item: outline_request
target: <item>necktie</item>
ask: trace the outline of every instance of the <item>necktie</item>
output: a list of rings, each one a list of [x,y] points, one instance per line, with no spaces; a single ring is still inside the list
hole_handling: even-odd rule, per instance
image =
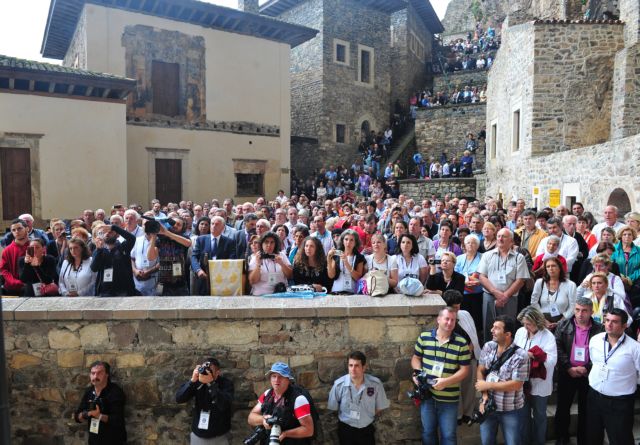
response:
[[[214,238],[214,241],[212,249],[212,257],[216,257],[217,255],[218,242],[217,238]]]

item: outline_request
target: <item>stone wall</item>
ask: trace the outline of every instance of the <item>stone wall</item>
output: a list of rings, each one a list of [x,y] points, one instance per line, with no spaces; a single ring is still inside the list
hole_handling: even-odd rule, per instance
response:
[[[130,444],[186,444],[189,431],[191,406],[175,405],[175,391],[189,378],[194,364],[213,354],[221,360],[224,372],[234,380],[236,390],[231,443],[237,444],[251,432],[246,422],[249,410],[268,383],[263,375],[274,361],[289,362],[299,383],[308,388],[320,409],[326,444],[336,444],[336,415],[326,411],[326,400],[333,381],[346,372],[346,354],[353,349],[363,350],[369,358],[369,371],[383,381],[391,406],[377,422],[377,443],[410,444],[419,441],[420,422],[418,411],[404,394],[412,385],[410,360],[415,339],[442,306],[442,300],[435,295],[413,300],[396,294],[380,299],[358,296],[332,296],[311,300],[284,300],[249,297],[103,298],[3,299],[4,329],[7,355],[13,444],[82,444],[87,442],[86,425],[79,425],[69,420],[88,381],[88,364],[97,359],[108,360],[113,366],[114,380],[123,386],[128,399],[126,411],[127,427]]]
[[[640,153],[638,149],[640,142],[640,134],[628,138],[602,144],[557,153],[542,157],[504,156],[487,164],[487,194],[495,196],[502,192],[506,198],[523,197],[529,205],[533,205],[532,194],[533,187],[540,187],[539,208],[549,205],[549,189],[558,189],[562,191],[562,203],[566,205],[566,197],[573,196],[586,207],[598,215],[608,203],[614,190],[621,189],[628,195],[633,210],[640,208],[640,183],[636,180],[640,174]]]
[[[534,124],[532,129],[533,153],[543,154],[601,143],[609,139],[615,54],[623,47],[623,26],[615,24],[535,24],[535,44],[533,83],[533,108]],[[502,53],[501,57],[510,55]]]
[[[459,198],[476,199],[476,178],[449,178],[447,179],[439,179],[425,180],[411,179],[399,181],[400,187],[400,193],[404,194],[418,202],[426,198],[430,199],[432,195],[441,198],[448,194]]]
[[[391,15],[391,39],[392,51],[391,88],[391,104],[395,104],[397,99],[404,107],[409,97],[417,91],[427,87],[431,81],[431,76],[427,71],[427,62],[432,60],[433,36],[427,28],[415,9],[414,1],[408,2],[408,7]],[[410,37],[412,33],[417,37],[422,45],[423,51],[422,57],[410,48]]]
[[[148,117],[153,119],[152,65],[154,60],[169,63],[177,63],[179,67],[179,89],[178,112],[185,122],[197,122],[206,120],[206,91],[205,42],[202,36],[192,36],[176,31],[163,30],[143,25],[126,26],[122,39],[122,44],[125,48],[126,70],[126,76],[137,80],[136,92],[128,98],[127,114],[143,120]]]
[[[469,132],[476,134],[485,126],[486,114],[486,104],[482,103],[475,104],[450,105],[419,110],[416,120],[416,140],[419,152],[428,160],[432,157],[438,160],[443,151],[450,158],[454,156],[460,158],[463,154],[466,137]],[[478,152],[477,161],[481,161],[481,157]]]
[[[86,10],[83,8],[78,20],[74,34],[62,64],[64,66],[82,69],[87,69],[87,44],[86,21]]]
[[[319,160],[318,157],[319,144],[317,139],[294,136],[291,139],[291,165],[297,176],[299,178],[305,179],[311,175],[319,163],[324,162],[324,160]]]
[[[488,70],[472,70],[468,71],[460,71],[452,73],[442,74],[434,76],[433,83],[433,92],[444,91],[450,91],[456,88],[460,89],[466,86],[476,86],[479,88],[487,84]]]

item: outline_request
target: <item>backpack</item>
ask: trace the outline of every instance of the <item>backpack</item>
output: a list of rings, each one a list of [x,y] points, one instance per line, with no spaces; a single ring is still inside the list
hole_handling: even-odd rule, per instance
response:
[[[314,426],[314,432],[312,436],[307,439],[311,442],[324,443],[324,436],[318,410],[315,403],[308,390],[301,386],[291,382],[290,387],[288,391],[291,391],[291,396],[287,399],[287,403],[294,403],[296,398],[300,395],[302,395],[309,401],[310,411]],[[265,405],[269,399],[271,404],[273,392],[271,388],[265,396]],[[294,407],[290,407],[292,413]]]

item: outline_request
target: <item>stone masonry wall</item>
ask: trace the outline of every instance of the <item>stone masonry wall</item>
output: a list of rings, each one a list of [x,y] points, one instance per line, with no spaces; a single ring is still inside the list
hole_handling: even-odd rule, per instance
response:
[[[382,380],[391,405],[376,423],[377,442],[383,444],[406,444],[419,442],[420,430],[419,412],[404,393],[412,387],[410,359],[416,338],[442,306],[442,299],[429,295],[418,300],[392,294],[382,299],[357,296],[339,297],[333,296],[310,300],[271,300],[258,298],[180,297],[168,299],[135,298],[85,298],[3,299],[5,346],[7,356],[13,443],[17,445],[78,445],[87,443],[87,427],[69,420],[84,389],[89,383],[87,365],[98,358],[112,363],[114,380],[122,386],[127,396],[126,419],[130,444],[188,444],[192,403],[176,405],[175,394],[180,385],[188,380],[195,364],[212,354],[221,360],[224,373],[235,382],[235,396],[231,443],[238,444],[251,432],[245,421],[259,394],[269,385],[264,373],[274,361],[285,361],[291,366],[298,382],[309,389],[320,410],[324,434],[323,444],[336,444],[336,414],[326,411],[327,396],[334,380],[346,372],[346,355],[353,349],[363,350],[368,357],[369,372]]]
[[[640,152],[638,148],[640,141],[640,134],[628,138],[597,145],[556,153],[541,157],[527,157],[516,159],[505,156],[487,164],[487,195],[496,196],[501,191],[508,200],[513,196],[524,198],[530,205],[533,186],[540,187],[540,200],[538,207],[549,205],[549,189],[563,189],[569,185],[580,192],[580,200],[587,209],[591,209],[598,213],[606,206],[613,191],[620,188],[624,190],[630,199],[632,211],[640,208],[640,183],[637,179],[640,174]]]
[[[297,177],[304,179],[311,176],[314,170],[322,160],[318,160],[318,139],[293,136],[291,138],[291,162],[292,168],[296,173]]]
[[[432,59],[433,36],[420,18],[415,9],[413,2],[409,2],[408,7],[391,15],[392,36],[391,34],[392,50],[391,91],[391,105],[395,104],[397,99],[404,106],[406,106],[408,98],[417,91],[429,86],[431,75],[427,73],[426,62]],[[418,37],[424,48],[424,57],[420,58],[410,49],[409,38],[411,33]]]
[[[80,13],[74,34],[62,64],[64,66],[82,69],[87,69],[87,45],[86,22],[86,9],[83,8],[82,12]]]
[[[623,26],[614,24],[536,24],[533,82],[533,123],[532,134],[534,154],[543,154],[601,143],[609,139],[613,83],[613,72],[615,55],[623,46]],[[510,56],[501,52],[501,57]]]
[[[443,179],[421,180],[412,179],[399,181],[400,187],[400,192],[418,202],[426,198],[430,199],[433,194],[439,198],[443,198],[447,194],[460,198],[476,198],[476,178],[455,178],[453,179]]]
[[[456,88],[460,89],[466,86],[475,86],[479,88],[487,84],[488,70],[472,70],[470,71],[460,71],[453,73],[448,73],[446,75],[441,74],[434,76],[433,83],[433,92],[444,91],[450,91]]]
[[[418,110],[416,121],[416,139],[418,151],[422,153],[424,158],[428,160],[432,157],[439,159],[441,153],[445,152],[449,158],[455,156],[459,159],[462,155],[467,134],[471,132],[476,135],[485,126],[486,116],[486,104],[482,103],[475,104],[451,105]]]

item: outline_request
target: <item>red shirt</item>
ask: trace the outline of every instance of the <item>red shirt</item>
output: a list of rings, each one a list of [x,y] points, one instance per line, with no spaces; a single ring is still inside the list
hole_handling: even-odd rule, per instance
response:
[[[28,246],[28,242],[21,246],[17,244],[13,241],[8,247],[3,250],[0,260],[0,273],[4,279],[5,282],[4,287],[7,292],[14,293],[21,295],[23,290],[24,284],[19,280],[18,261],[19,258],[25,256]]]

